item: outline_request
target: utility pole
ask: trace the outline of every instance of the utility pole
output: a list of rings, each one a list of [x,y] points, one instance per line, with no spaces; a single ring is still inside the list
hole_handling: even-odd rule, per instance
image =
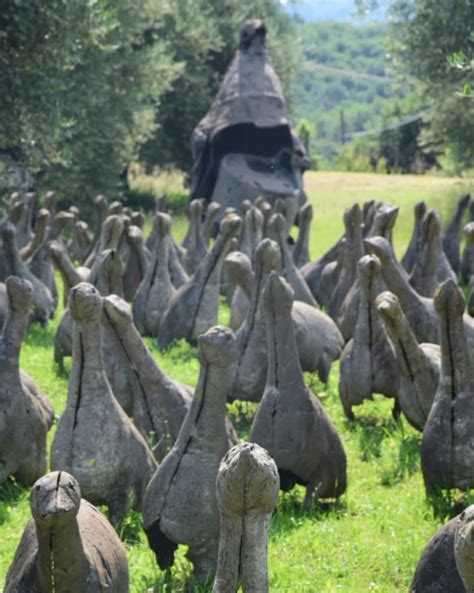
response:
[[[342,108],[340,111],[340,138],[341,144],[345,144],[345,123],[344,112]]]

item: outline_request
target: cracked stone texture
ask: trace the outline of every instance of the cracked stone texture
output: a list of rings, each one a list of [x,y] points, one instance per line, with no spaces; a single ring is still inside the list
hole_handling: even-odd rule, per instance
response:
[[[136,510],[141,510],[146,487],[156,467],[153,455],[142,436],[125,413],[115,398],[106,375],[101,345],[101,327],[102,303],[98,290],[90,284],[82,283],[70,290],[69,305],[74,324],[73,363],[69,379],[67,404],[59,421],[51,450],[51,469],[69,471],[78,479],[83,496],[93,504],[105,504],[109,509],[111,523],[116,526],[131,505]]]
[[[220,530],[218,564],[212,593],[236,593],[241,581],[243,593],[268,593],[267,554],[269,525],[272,513],[278,502],[279,482],[278,470],[275,463],[266,450],[254,443],[242,443],[230,449],[221,462],[218,473],[216,486],[220,520]]]
[[[143,280],[135,294],[132,307],[134,322],[141,335],[146,336],[156,337],[162,316],[176,290],[171,280],[169,268],[169,255],[171,224],[171,219],[166,213],[156,213],[157,222],[158,238],[155,249]]]
[[[171,299],[160,321],[158,333],[158,344],[161,349],[169,346],[173,340],[183,338],[192,344],[196,343],[198,336],[217,323],[219,302],[221,273],[224,260],[231,246],[232,240],[240,232],[241,220],[236,214],[228,213],[221,221],[218,236],[212,248],[188,282],[180,287]]]
[[[471,198],[470,194],[467,193],[460,196],[458,200],[456,208],[451,218],[446,227],[442,237],[442,247],[452,269],[456,275],[459,274],[461,262],[460,257],[461,229],[463,218],[470,204]]]
[[[383,322],[385,328],[395,349],[399,378],[397,397],[401,409],[410,424],[418,430],[422,431],[428,417],[438,385],[440,372],[441,354],[439,345],[425,343],[419,344],[400,306],[398,298],[392,292],[386,291],[378,296],[376,300],[377,311]]]
[[[82,498],[78,480],[66,472],[52,472],[39,479],[31,490],[30,505],[33,518],[26,525],[12,564],[7,575],[4,593],[49,593],[53,591],[66,591],[70,593],[128,593],[128,566],[125,548],[107,519],[93,506]]]
[[[439,319],[439,331],[441,350],[441,373],[438,387],[432,407],[423,432],[420,452],[422,472],[427,492],[441,488],[458,488],[464,491],[474,485],[474,372],[472,364],[470,349],[467,344],[463,320],[464,300],[462,293],[453,280],[447,280],[436,291],[434,302]]]
[[[348,419],[354,419],[352,407],[360,404],[367,399],[372,399],[375,392],[394,398],[397,406],[397,395],[399,378],[395,352],[376,310],[375,301],[381,290],[381,262],[376,256],[366,255],[361,258],[357,266],[359,289],[359,307],[354,336],[346,345],[341,356],[339,386],[339,394],[344,411]]]
[[[219,537],[219,521],[215,483],[218,469],[223,457],[232,446],[226,427],[226,404],[230,375],[230,367],[235,357],[236,343],[233,331],[217,325],[198,338],[198,351],[201,364],[201,370],[195,394],[174,446],[157,469],[146,491],[143,518],[145,530],[151,547],[154,551],[159,565],[163,570],[173,564],[175,551],[180,543],[188,546],[187,556],[194,565],[194,576],[202,582],[216,569]]]
[[[314,494],[318,499],[338,498],[346,489],[346,458],[343,447],[336,430],[321,404],[305,384],[298,356],[291,317],[291,310],[293,303],[293,291],[285,280],[272,271],[263,290],[263,299],[267,326],[268,352],[268,371],[265,389],[251,428],[250,440],[265,448],[274,460],[279,471],[282,490],[288,490],[298,483],[306,486],[305,506],[311,505]]]
[[[450,278],[456,281],[456,276],[443,250],[441,238],[441,219],[438,210],[430,210],[425,216],[422,223],[421,234],[420,251],[409,278],[410,283],[420,295],[431,298],[437,286],[447,279]]]
[[[19,369],[19,356],[30,309],[33,302],[33,288],[30,281],[11,276],[6,281],[6,287],[8,303],[8,311],[0,338],[0,485],[10,474],[29,486],[46,471],[46,444],[47,434],[53,422],[54,414],[52,405],[30,377]]]

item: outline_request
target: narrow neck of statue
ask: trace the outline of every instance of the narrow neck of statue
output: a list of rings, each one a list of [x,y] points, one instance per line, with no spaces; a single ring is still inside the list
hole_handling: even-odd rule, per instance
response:
[[[42,527],[36,524],[36,528],[38,544],[37,569],[38,569],[41,591],[45,593],[53,593],[59,591],[67,591],[71,593],[82,593],[88,577],[88,564],[84,551],[77,520],[74,519],[57,527]]]

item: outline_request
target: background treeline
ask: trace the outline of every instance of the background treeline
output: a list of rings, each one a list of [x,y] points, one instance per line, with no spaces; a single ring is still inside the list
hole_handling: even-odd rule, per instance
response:
[[[474,164],[474,101],[471,90],[474,22],[473,5],[469,0],[393,0],[391,24],[361,26],[338,23],[302,23],[289,16],[279,0],[92,0],[76,2],[65,0],[3,0],[0,15],[0,199],[21,182],[24,187],[53,188],[67,201],[87,204],[99,191],[115,198],[127,190],[127,173],[130,163],[139,162],[149,171],[166,167],[189,171],[191,160],[189,141],[193,127],[206,112],[236,48],[240,23],[247,18],[261,18],[267,23],[269,54],[284,86],[293,120],[315,159],[315,166],[355,170],[421,172],[440,165],[450,172],[468,170]],[[426,111],[422,119],[383,134],[359,135],[388,125],[420,110]],[[341,109],[344,113],[344,145],[341,136]]]
[[[236,47],[239,25],[247,18],[263,18],[270,30],[269,41],[270,54],[283,82],[288,83],[291,74],[296,71],[296,49],[291,23],[278,0],[94,0],[75,2],[64,0],[3,0],[0,15],[0,160],[1,196],[21,178],[25,185],[54,188],[72,202],[89,202],[90,197],[100,192],[116,196],[126,185],[126,171],[130,163],[139,159],[148,165],[172,166],[186,170],[190,163],[189,139],[192,129],[207,110]]]

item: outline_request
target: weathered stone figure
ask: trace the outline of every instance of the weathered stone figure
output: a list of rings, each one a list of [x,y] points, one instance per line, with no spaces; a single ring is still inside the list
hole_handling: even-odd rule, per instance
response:
[[[192,388],[169,379],[158,366],[133,323],[132,315],[129,305],[115,294],[103,298],[103,323],[107,333],[111,351],[119,364],[126,369],[131,399],[131,414],[136,425],[144,436],[148,438],[153,433],[154,446],[153,451],[156,458],[161,460],[174,443],[179,433],[183,421],[191,402],[193,392]]]
[[[295,294],[295,299],[306,303],[313,306],[317,306],[317,303],[313,296],[302,275],[295,264],[292,257],[287,241],[288,236],[285,221],[282,215],[277,213],[272,216],[269,223],[270,227],[270,237],[279,245],[281,256],[281,274],[289,283],[292,287]]]
[[[466,241],[463,253],[461,265],[461,277],[464,283],[467,284],[469,283],[470,279],[474,273],[474,222],[469,222],[464,228],[464,232]]]
[[[328,310],[332,318],[336,319],[340,312],[340,309],[346,296],[357,277],[357,263],[364,254],[364,248],[362,242],[362,214],[359,205],[356,204],[345,211],[344,215],[345,235],[345,242],[342,249],[342,254],[341,266],[335,286],[330,298]]]
[[[309,243],[311,227],[311,223],[313,218],[313,208],[311,204],[306,204],[300,209],[298,217],[299,230],[298,237],[293,250],[292,257],[293,255],[293,260],[297,268],[301,268],[306,264],[310,262],[309,247]]]
[[[155,473],[146,491],[143,516],[145,529],[150,545],[162,570],[173,564],[175,551],[179,543],[188,545],[188,558],[193,562],[195,576],[203,582],[216,568],[219,536],[219,521],[215,485],[219,465],[223,457],[232,445],[227,434],[225,418],[230,366],[235,356],[235,336],[231,330],[218,326],[211,329],[198,339],[198,347],[201,364],[201,369],[198,386],[176,442]]]
[[[423,551],[416,569],[409,593],[472,593],[474,581],[472,579],[472,564],[473,552],[472,522],[474,515],[474,506],[470,507],[441,527],[429,541]]]
[[[453,280],[447,280],[437,290],[434,301],[439,318],[439,331],[441,350],[441,370],[440,379],[434,402],[423,432],[420,454],[424,481],[427,492],[442,488],[457,488],[465,490],[474,486],[474,369],[466,339],[463,322],[464,300],[462,293]]]
[[[53,472],[40,478],[31,489],[30,505],[33,518],[26,526],[6,579],[4,593],[49,593],[53,591],[73,593],[128,593],[128,568],[125,548],[109,522],[97,509],[81,497],[80,487],[76,479],[66,472]]]
[[[381,260],[383,278],[389,290],[397,295],[401,306],[419,342],[439,344],[438,317],[435,311],[433,300],[419,295],[408,282],[407,275],[396,259],[393,250],[388,241],[381,237],[373,237],[364,240],[364,244],[368,252],[374,254]],[[474,349],[474,322],[468,315],[464,315],[464,328],[469,347]]]
[[[217,323],[220,288],[220,280],[223,263],[233,239],[240,230],[241,220],[237,215],[230,213],[222,219],[218,236],[210,252],[201,263],[192,278],[175,293],[161,318],[158,333],[158,345],[162,348],[166,348],[173,340],[183,338],[192,343],[196,342],[198,336]]]
[[[171,224],[171,218],[167,214],[157,213],[158,238],[153,255],[144,278],[135,294],[132,307],[135,325],[142,335],[156,337],[162,316],[169,304],[176,291],[171,279],[169,268],[169,255]]]
[[[267,560],[267,547],[268,533],[271,515],[278,502],[279,482],[278,470],[275,463],[266,451],[254,443],[242,443],[232,448],[225,456],[220,465],[217,477],[217,496],[220,515],[220,534],[218,564],[212,593],[236,593],[241,581],[243,593],[268,593]]]
[[[458,274],[460,270],[460,253],[461,231],[461,227],[464,216],[469,206],[471,199],[470,194],[466,193],[461,195],[457,203],[457,205],[452,217],[447,225],[442,237],[442,246],[451,267],[455,274]]]
[[[261,20],[249,20],[241,26],[239,48],[227,72],[216,97],[208,113],[195,128],[192,139],[192,149],[194,162],[191,180],[191,196],[219,202],[225,208],[231,206],[239,209],[244,197],[253,201],[260,195],[273,203],[278,196],[285,200],[288,220],[291,225],[304,196],[302,189],[301,170],[305,168],[307,159],[301,144],[291,133],[287,111],[280,83],[268,59],[265,45],[266,27]]]
[[[33,308],[30,312],[31,320],[39,322],[42,326],[46,326],[54,311],[55,306],[53,298],[50,291],[28,268],[22,260],[19,253],[16,238],[16,233],[15,228],[12,224],[7,222],[2,226],[1,234],[3,245],[3,251],[7,270],[7,274],[26,280],[31,283],[32,287]]]
[[[398,371],[395,352],[376,310],[375,300],[381,291],[381,264],[379,259],[375,256],[366,255],[360,259],[357,267],[358,279],[360,290],[358,315],[353,339],[348,342],[343,351],[341,358],[339,389],[339,394],[344,411],[348,419],[355,418],[351,407],[361,404],[366,399],[372,399],[374,393],[379,393],[395,399],[394,412],[398,411],[397,391],[398,387]]]
[[[112,393],[105,371],[101,346],[101,328],[102,302],[99,292],[90,284],[82,283],[70,290],[69,305],[74,324],[73,365],[69,380],[67,404],[58,424],[51,451],[51,469],[72,472],[78,479],[84,497],[92,503],[108,505],[111,523],[116,525],[127,511],[130,504],[137,510],[141,510],[145,489],[156,467],[156,462],[144,439],[123,411]]]
[[[469,506],[458,518],[456,524],[456,528],[454,540],[454,552],[457,569],[466,589],[466,593],[474,593],[474,535],[473,531],[474,511],[474,506]]]
[[[369,230],[365,236],[369,237],[372,236],[382,236],[392,243],[392,234],[398,215],[399,208],[387,204],[381,203],[375,207],[373,219]],[[363,217],[364,226],[365,228],[366,221]]]
[[[185,250],[182,260],[183,265],[186,271],[190,276],[194,273],[208,253],[207,247],[203,232],[203,201],[196,199],[191,202],[189,207],[190,211],[190,218],[188,231],[183,241],[182,246]]]
[[[441,354],[439,345],[426,343],[419,344],[401,308],[397,297],[389,291],[385,291],[378,296],[375,305],[395,349],[399,380],[397,399],[401,409],[410,424],[419,430],[423,430],[431,408],[438,385],[440,372]]]
[[[441,219],[437,210],[430,210],[423,220],[421,232],[421,243],[420,252],[410,275],[409,280],[410,283],[420,295],[431,298],[437,286],[445,280],[449,278],[456,280],[456,274],[454,273],[444,252],[441,239]]]
[[[126,300],[132,301],[146,273],[151,258],[149,253],[145,246],[143,232],[139,226],[134,225],[130,225],[127,232],[126,239],[128,247],[128,257],[123,276],[123,280],[124,296]]]
[[[251,428],[250,439],[266,449],[277,465],[283,490],[288,490],[298,483],[306,486],[305,506],[310,506],[314,495],[320,499],[338,498],[346,489],[346,458],[342,444],[334,427],[323,407],[305,384],[297,352],[291,317],[291,310],[293,303],[293,291],[284,279],[272,272],[265,285],[263,292],[267,329],[268,351],[268,371],[265,389]]]
[[[421,240],[421,235],[422,223],[426,213],[426,203],[423,201],[414,205],[414,225],[413,230],[409,244],[405,253],[401,260],[401,264],[407,273],[411,273],[419,255]]]
[[[53,422],[54,413],[50,402],[35,384],[33,380],[19,369],[19,358],[23,336],[26,328],[30,308],[32,304],[33,289],[29,281],[10,276],[6,282],[9,308],[0,339],[0,484],[10,475],[15,475],[21,482],[30,485],[46,471],[46,442],[47,434]]]

